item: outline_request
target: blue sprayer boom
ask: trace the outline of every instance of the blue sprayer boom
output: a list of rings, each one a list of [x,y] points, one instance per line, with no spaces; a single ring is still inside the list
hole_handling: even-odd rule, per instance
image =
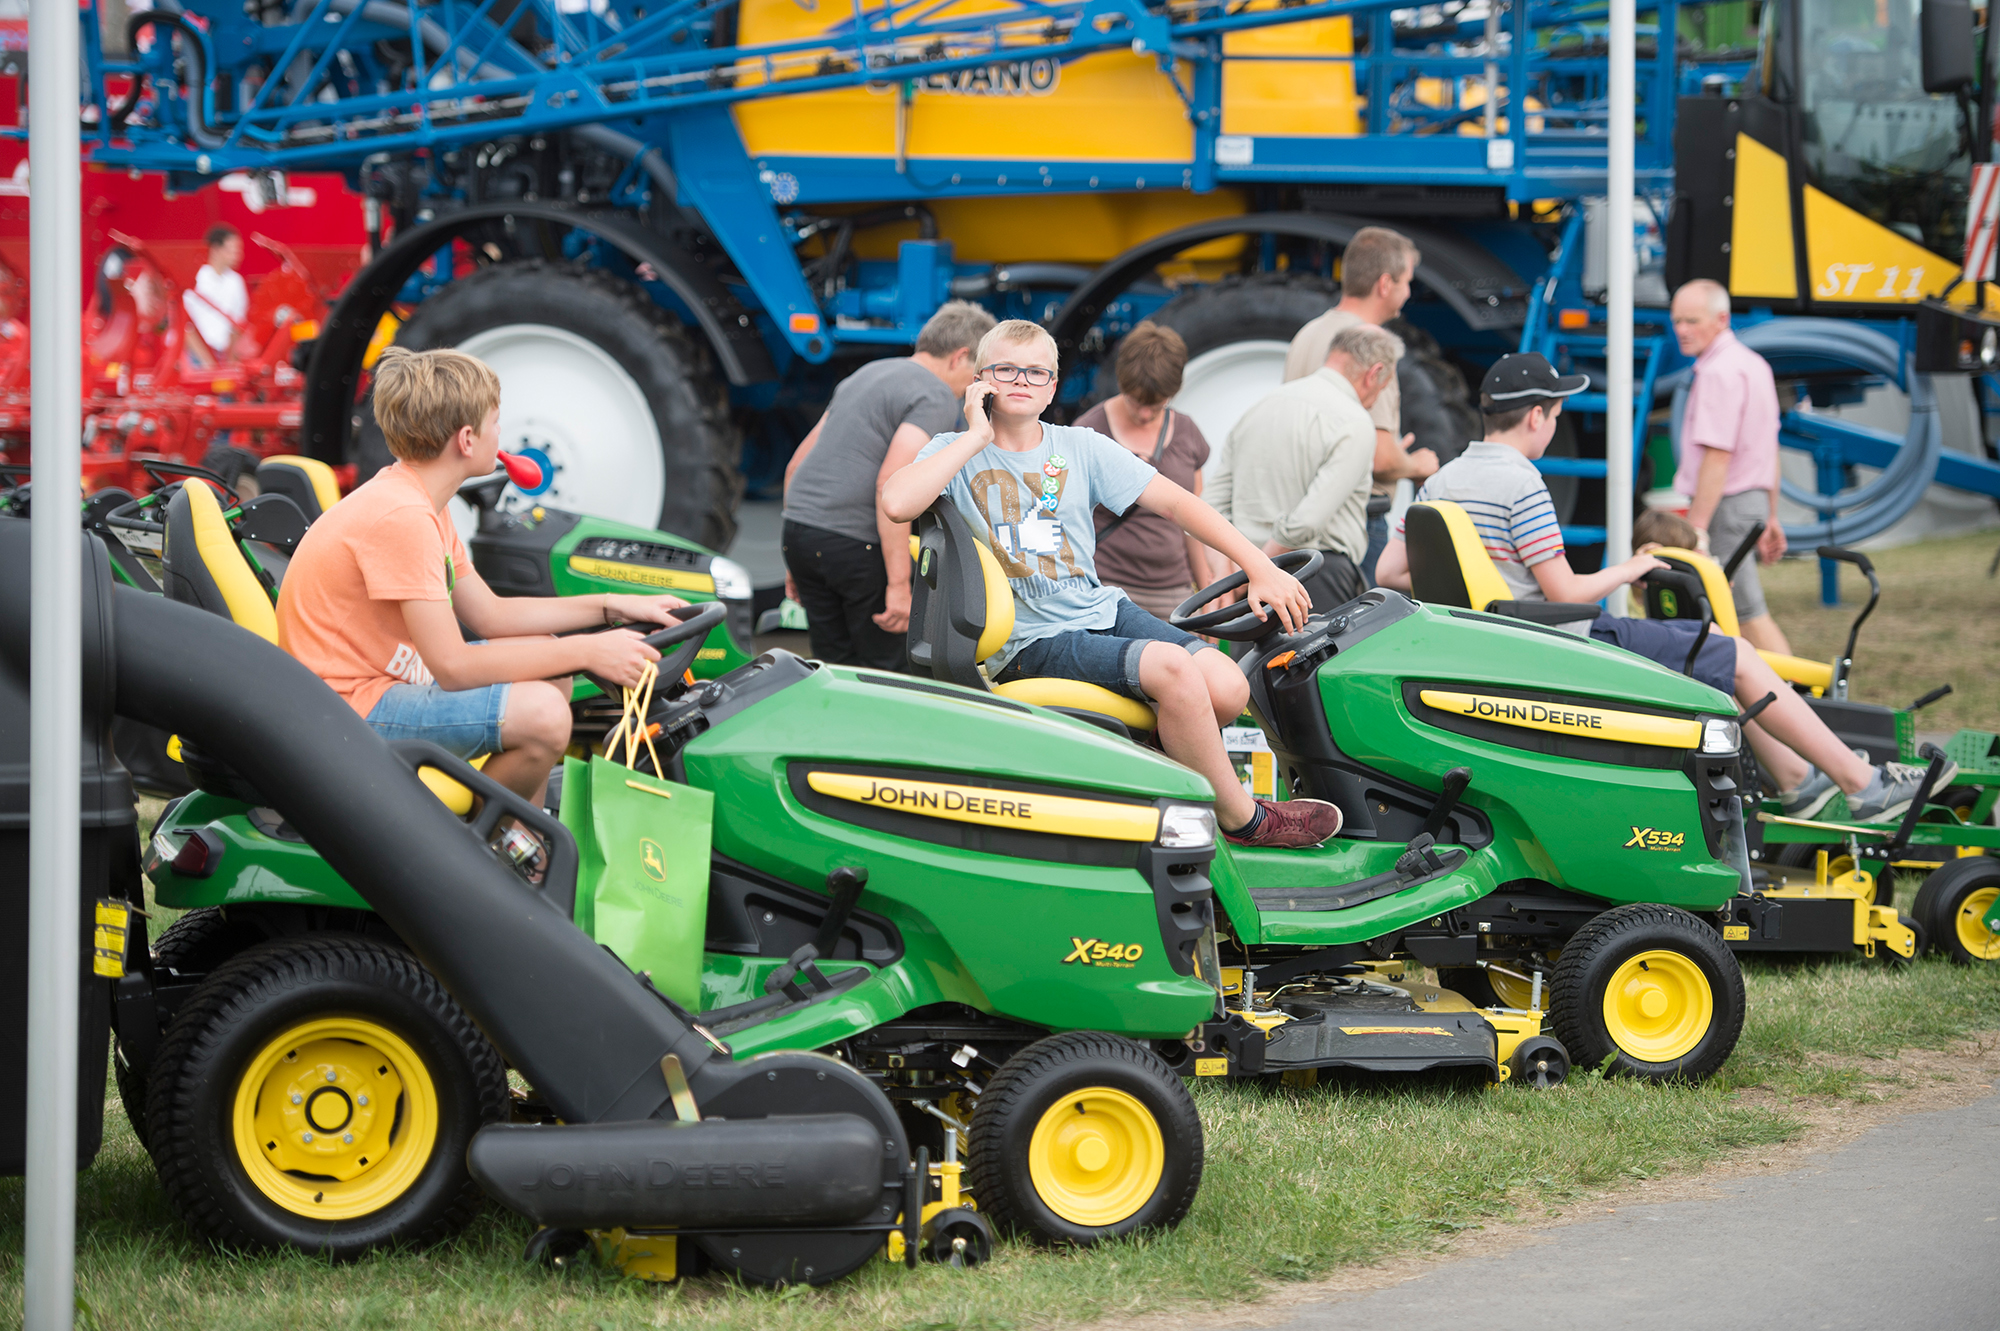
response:
[[[1989,78],[1936,91],[1916,36],[1955,0],[1829,15],[1803,0],[1750,4],[1659,5],[1641,13],[1636,162],[1642,233],[1604,236],[1606,73],[1603,5],[1491,0],[1415,7],[1350,0],[1316,3],[735,0],[439,0],[194,0],[137,14],[104,41],[94,0],[81,11],[91,69],[84,115],[98,164],[165,172],[178,190],[248,171],[277,200],[284,172],[337,169],[368,199],[376,256],[348,288],[312,352],[302,448],[334,462],[382,457],[366,401],[367,367],[386,340],[474,349],[503,373],[509,446],[545,462],[551,500],[726,545],[744,482],[766,489],[840,376],[861,359],[907,346],[940,302],[958,295],[1049,324],[1063,350],[1066,410],[1108,390],[1108,350],[1141,317],[1180,327],[1193,355],[1180,404],[1218,441],[1248,400],[1278,381],[1283,340],[1336,298],[1339,253],[1362,225],[1393,225],[1421,248],[1403,376],[1419,441],[1448,456],[1479,431],[1465,381],[1501,351],[1526,346],[1599,370],[1604,265],[1632,256],[1656,304],[1668,277],[1713,276],[1730,284],[1746,323],[1781,315],[1767,350],[1821,407],[1881,380],[1917,389],[1897,332],[1917,302],[1949,286],[1970,161],[1986,152],[1970,103],[1990,107]],[[1662,412],[1684,366],[1658,309],[1642,312],[1636,404],[1586,399],[1550,460],[1574,546],[1601,539],[1604,412],[1635,410],[1642,476],[1665,486]],[[1822,509],[1855,510],[1844,467],[1936,450],[1794,412],[1789,441],[1820,459]],[[1870,320],[1884,344],[1828,349],[1810,336],[1823,318]]]

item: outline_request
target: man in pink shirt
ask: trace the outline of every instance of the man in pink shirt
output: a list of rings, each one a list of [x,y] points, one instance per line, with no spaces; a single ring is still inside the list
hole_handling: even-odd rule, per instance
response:
[[[1673,488],[1691,500],[1687,518],[1704,537],[1704,549],[1726,561],[1759,520],[1767,523],[1754,557],[1745,559],[1731,582],[1742,634],[1759,649],[1790,654],[1789,644],[1767,609],[1757,569],[1758,562],[1774,563],[1785,553],[1786,543],[1778,515],[1780,405],[1769,363],[1737,339],[1730,330],[1730,298],[1726,289],[1714,281],[1699,278],[1683,285],[1672,300],[1671,318],[1680,349],[1696,361],[1680,433],[1680,461]]]

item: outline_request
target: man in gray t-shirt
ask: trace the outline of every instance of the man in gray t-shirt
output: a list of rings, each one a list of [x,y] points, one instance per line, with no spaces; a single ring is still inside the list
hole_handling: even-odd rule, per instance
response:
[[[813,655],[831,663],[900,671],[904,666],[910,599],[909,524],[888,522],[877,505],[881,483],[913,459],[932,436],[958,428],[962,396],[975,378],[974,348],[996,320],[982,308],[963,300],[942,305],[921,330],[913,356],[874,361],[853,372],[836,389],[825,414],[801,443],[787,467],[782,541],[787,570],[787,593],[805,609]]]

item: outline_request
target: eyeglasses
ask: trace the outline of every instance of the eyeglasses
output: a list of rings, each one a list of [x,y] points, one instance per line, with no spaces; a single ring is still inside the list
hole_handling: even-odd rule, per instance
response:
[[[993,364],[983,368],[980,373],[999,383],[1023,382],[1030,386],[1039,387],[1049,385],[1056,377],[1055,371],[1041,366],[1020,366],[1009,364]]]

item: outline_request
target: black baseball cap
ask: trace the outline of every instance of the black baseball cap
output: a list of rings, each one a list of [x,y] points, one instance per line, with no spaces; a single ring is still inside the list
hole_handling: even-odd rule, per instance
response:
[[[1538,353],[1516,353],[1502,356],[1488,371],[1482,380],[1480,392],[1483,400],[1496,406],[1508,409],[1534,405],[1538,402],[1568,397],[1584,390],[1589,382],[1587,375],[1559,375],[1545,357]]]

